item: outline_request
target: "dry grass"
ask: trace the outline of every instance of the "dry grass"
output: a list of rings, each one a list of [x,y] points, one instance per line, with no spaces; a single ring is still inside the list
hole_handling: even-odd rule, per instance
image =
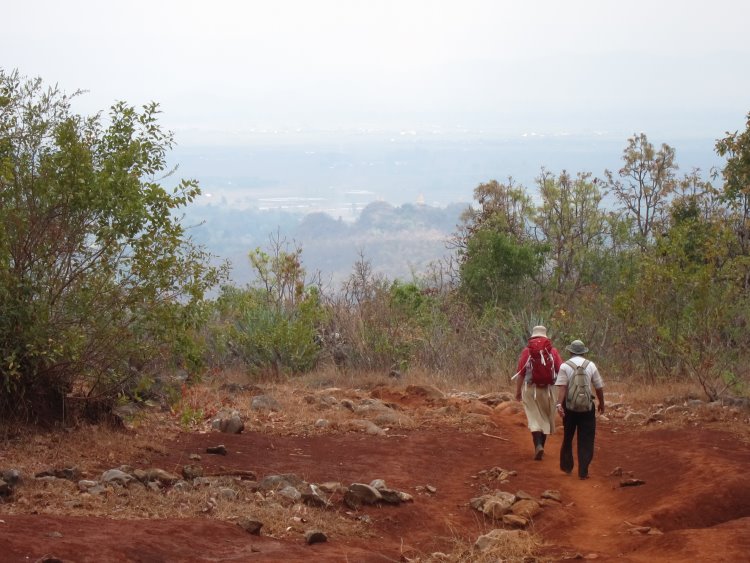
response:
[[[403,560],[413,563],[497,563],[501,561],[509,563],[531,561],[542,563],[546,560],[538,555],[542,544],[541,539],[533,533],[519,531],[517,535],[508,535],[490,547],[480,551],[475,547],[474,542],[456,535],[448,539],[447,543],[451,546],[450,550],[425,554],[403,553]],[[489,528],[485,533],[490,532]]]
[[[12,438],[7,438],[0,452],[0,468],[14,467],[23,470],[24,475],[31,475],[55,467],[78,467],[84,477],[99,476],[102,466],[123,463],[127,460],[140,459],[147,464],[151,463],[152,454],[158,454],[161,450],[160,444],[176,435],[179,429],[172,416],[163,413],[149,412],[135,419],[133,429],[125,431],[104,425],[86,425],[73,429],[57,429],[46,431],[30,428],[17,429]]]

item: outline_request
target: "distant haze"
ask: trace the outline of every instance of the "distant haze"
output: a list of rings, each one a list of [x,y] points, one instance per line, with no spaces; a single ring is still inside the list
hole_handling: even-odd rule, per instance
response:
[[[747,38],[750,2],[739,0],[636,0],[625,3],[609,0],[539,0],[532,2],[481,0],[335,0],[213,1],[133,0],[123,4],[90,0],[6,2],[0,39],[0,66],[60,84],[67,92],[80,88],[90,91],[78,102],[83,112],[103,109],[119,98],[138,105],[153,100],[162,104],[164,124],[177,132],[180,144],[235,144],[251,131],[266,129],[318,130],[371,128],[383,130],[418,129],[448,133],[465,128],[503,135],[603,132],[621,136],[637,131],[671,138],[716,136],[739,127],[750,106],[750,42]]]

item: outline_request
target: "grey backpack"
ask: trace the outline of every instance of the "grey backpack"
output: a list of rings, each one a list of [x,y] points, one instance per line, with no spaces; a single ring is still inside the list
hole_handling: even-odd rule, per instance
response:
[[[564,362],[574,370],[574,375],[569,378],[566,399],[566,410],[574,412],[587,412],[591,410],[593,406],[593,399],[591,391],[591,386],[585,372],[586,368],[590,362],[586,360],[579,366],[574,363],[570,360]]]

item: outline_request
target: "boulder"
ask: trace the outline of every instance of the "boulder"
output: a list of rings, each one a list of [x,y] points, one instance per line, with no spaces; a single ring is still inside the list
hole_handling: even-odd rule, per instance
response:
[[[360,483],[352,483],[349,487],[344,495],[344,502],[350,509],[357,509],[361,506],[375,504],[382,501],[382,496],[378,490],[366,484]]]

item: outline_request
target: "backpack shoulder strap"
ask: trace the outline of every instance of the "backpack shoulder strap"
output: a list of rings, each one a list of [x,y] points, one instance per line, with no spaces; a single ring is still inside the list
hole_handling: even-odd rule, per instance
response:
[[[590,363],[590,361],[586,359],[585,359],[583,363],[582,362],[581,367],[585,370]]]
[[[574,371],[578,368],[577,364],[573,363],[572,360],[572,359],[570,359],[564,362],[564,363],[571,367]]]

